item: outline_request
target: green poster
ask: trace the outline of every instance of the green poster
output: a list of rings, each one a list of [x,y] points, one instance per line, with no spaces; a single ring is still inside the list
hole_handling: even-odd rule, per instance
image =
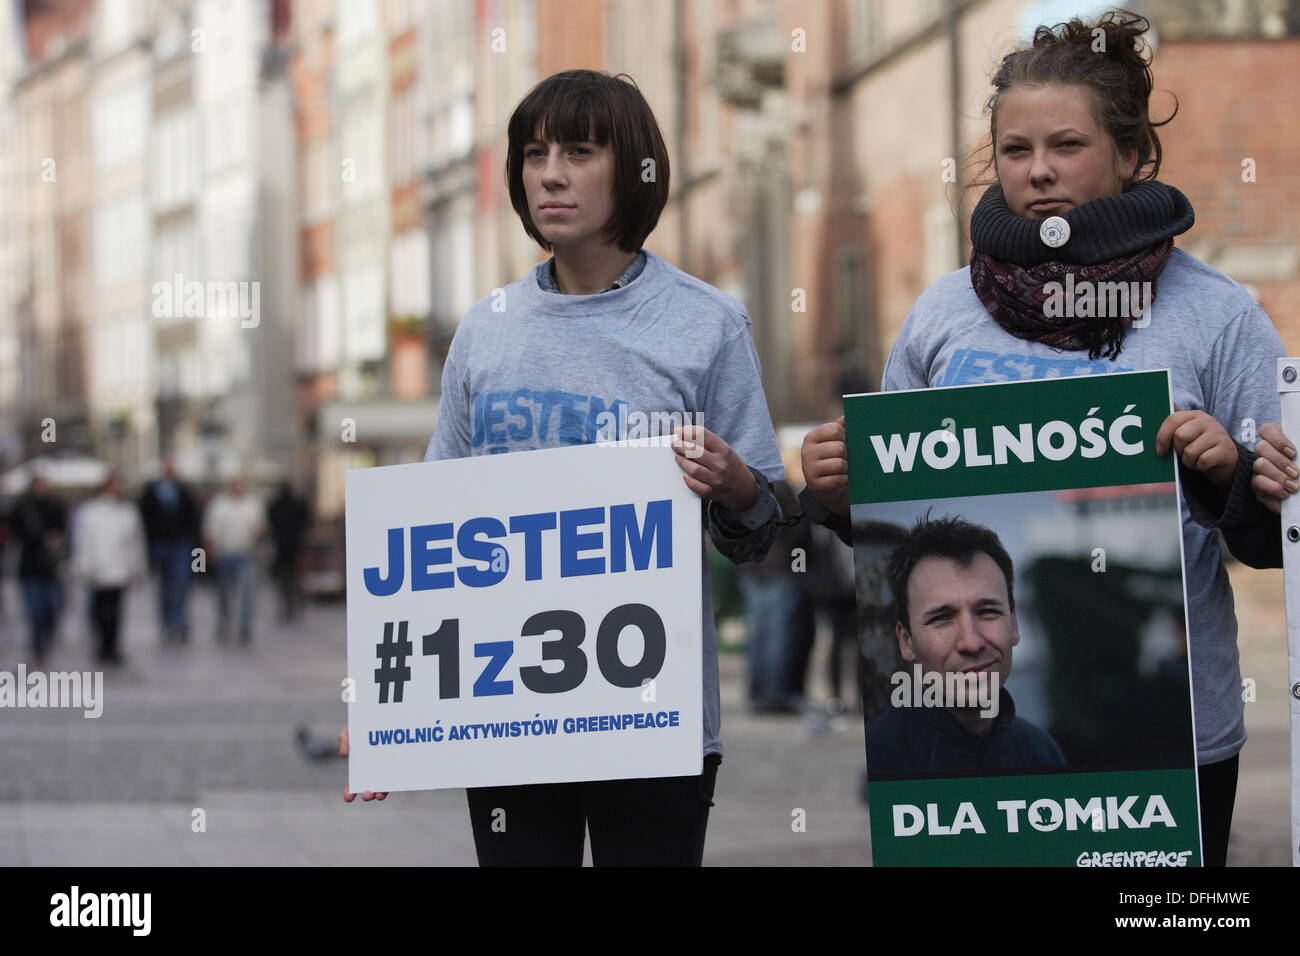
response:
[[[1201,861],[1179,502],[1174,460],[1155,453],[1155,435],[1171,409],[1168,373],[1161,371],[850,396],[845,401],[859,623],[867,672],[864,703],[873,860],[881,865],[1197,866]]]

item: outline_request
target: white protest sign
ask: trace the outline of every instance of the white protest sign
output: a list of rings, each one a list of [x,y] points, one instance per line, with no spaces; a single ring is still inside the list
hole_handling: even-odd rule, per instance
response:
[[[346,473],[348,675],[355,681],[355,700],[349,703],[349,787],[353,792],[451,788],[698,774],[702,767],[701,501],[686,487],[671,447],[586,446],[356,470]]]

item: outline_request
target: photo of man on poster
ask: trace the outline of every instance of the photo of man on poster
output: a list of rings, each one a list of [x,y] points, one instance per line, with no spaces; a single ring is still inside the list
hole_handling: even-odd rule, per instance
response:
[[[889,572],[896,608],[895,630],[902,659],[914,666],[893,676],[892,706],[867,723],[866,742],[869,773],[959,772],[1061,766],[1067,762],[1059,744],[1045,731],[1016,714],[1014,702],[1004,684],[1011,675],[1013,651],[1020,639],[1015,609],[1013,562],[994,531],[956,517],[926,518],[919,520],[891,557]]]

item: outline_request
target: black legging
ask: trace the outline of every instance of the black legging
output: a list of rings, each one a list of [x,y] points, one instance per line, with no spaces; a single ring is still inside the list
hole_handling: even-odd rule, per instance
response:
[[[1203,865],[1209,867],[1224,867],[1226,862],[1231,823],[1234,807],[1239,765],[1239,754],[1228,760],[1198,767],[1198,784],[1200,803],[1203,852]]]
[[[104,662],[111,662],[119,658],[117,647],[122,595],[125,588],[95,588],[91,592],[90,616],[99,640],[99,661]]]
[[[701,775],[467,789],[473,834],[480,866],[581,866],[584,854],[584,829],[590,832],[594,866],[701,866],[708,819],[720,756],[706,755]]]

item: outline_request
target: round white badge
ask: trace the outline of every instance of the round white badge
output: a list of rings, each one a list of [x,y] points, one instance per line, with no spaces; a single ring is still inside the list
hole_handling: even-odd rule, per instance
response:
[[[1052,216],[1043,221],[1040,227],[1040,238],[1044,244],[1052,248],[1059,248],[1068,242],[1070,237],[1070,226],[1064,218],[1057,216]]]

